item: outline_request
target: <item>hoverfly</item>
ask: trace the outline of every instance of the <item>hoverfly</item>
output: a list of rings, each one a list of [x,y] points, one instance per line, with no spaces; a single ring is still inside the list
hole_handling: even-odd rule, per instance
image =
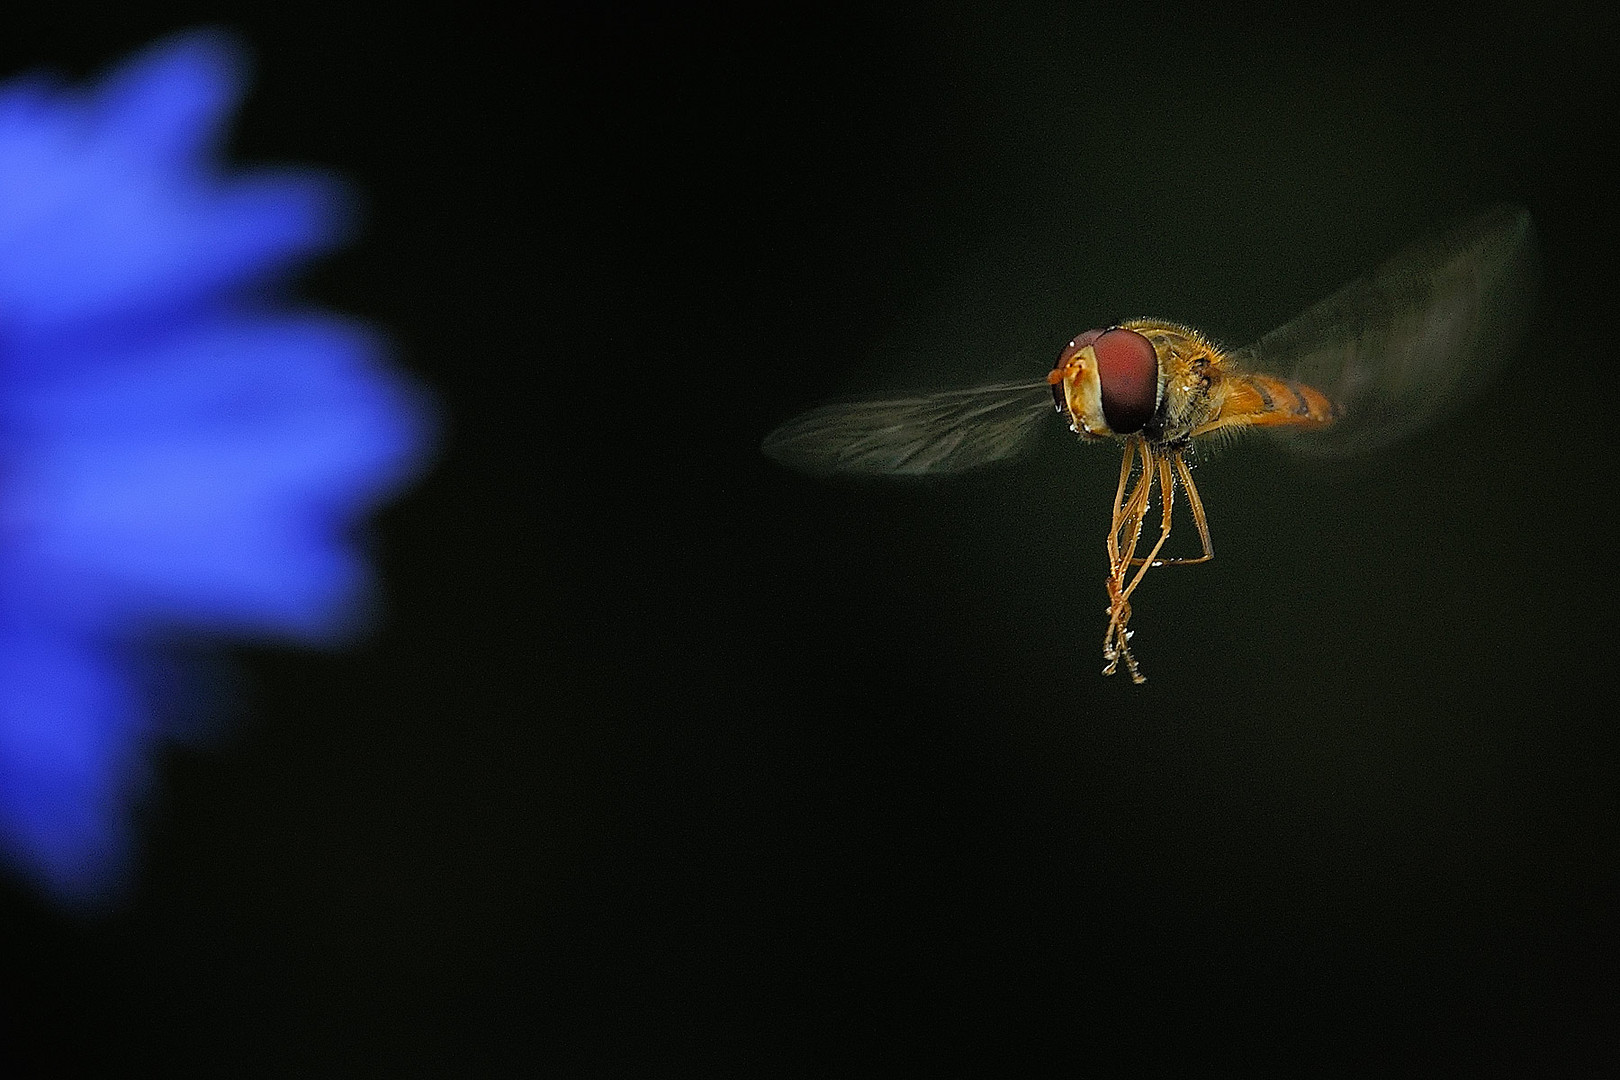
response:
[[[1156,319],[1132,319],[1080,334],[1066,345],[1046,378],[896,399],[821,406],[799,416],[767,435],[762,448],[773,459],[807,473],[947,474],[1010,458],[1026,445],[1052,407],[1083,441],[1119,441],[1123,454],[1106,543],[1108,622],[1103,641],[1104,674],[1115,674],[1122,660],[1135,683],[1145,681],[1130,647],[1131,597],[1151,567],[1204,563],[1215,556],[1208,521],[1186,457],[1194,445],[1258,429],[1286,437],[1301,450],[1336,455],[1391,442],[1419,429],[1480,385],[1515,345],[1533,288],[1534,242],[1529,213],[1505,204],[1451,230],[1411,245],[1371,272],[1244,348],[1227,351],[1193,328]],[[1163,557],[1178,490],[1188,507],[1203,551],[1192,558]],[[1155,486],[1161,494],[1157,535],[1142,536]]]

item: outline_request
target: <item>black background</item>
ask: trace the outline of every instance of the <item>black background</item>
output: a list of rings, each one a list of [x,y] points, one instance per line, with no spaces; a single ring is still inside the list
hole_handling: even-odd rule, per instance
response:
[[[1580,1073],[1616,1068],[1620,774],[1612,709],[1615,24],[1548,10],[1377,20],[1019,6],[691,12],[578,4],[498,17],[452,8],[417,16],[290,6],[54,15],[7,26],[0,67],[89,75],[161,34],[207,21],[239,30],[258,72],[231,145],[235,161],[319,163],[351,177],[367,197],[364,233],[305,278],[305,295],[383,324],[444,409],[439,464],[373,531],[389,604],[378,633],[345,654],[244,648],[233,731],[163,755],[138,882],[123,908],[91,919],[54,912],[16,882],[4,894],[0,1051],[13,1075],[888,1075],[1001,1075],[1233,1065]],[[1221,559],[1149,577],[1134,607],[1145,687],[1099,676],[1104,524],[1118,456],[1052,436],[1028,462],[950,484],[822,484],[779,471],[756,452],[769,427],[828,396],[1039,374],[1075,332],[1138,313],[1184,320],[1232,343],[1264,332],[1438,222],[1504,198],[1530,206],[1543,240],[1545,291],[1529,340],[1484,395],[1400,448],[1324,467],[1244,444],[1199,471]]]

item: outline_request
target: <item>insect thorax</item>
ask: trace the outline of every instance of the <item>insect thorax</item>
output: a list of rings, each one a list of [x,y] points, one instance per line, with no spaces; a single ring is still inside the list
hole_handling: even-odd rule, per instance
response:
[[[1141,434],[1153,443],[1186,444],[1193,431],[1214,417],[1219,410],[1220,376],[1225,357],[1221,350],[1196,330],[1185,325],[1154,319],[1135,319],[1119,324],[1144,336],[1153,345],[1159,360],[1160,395],[1154,417]]]

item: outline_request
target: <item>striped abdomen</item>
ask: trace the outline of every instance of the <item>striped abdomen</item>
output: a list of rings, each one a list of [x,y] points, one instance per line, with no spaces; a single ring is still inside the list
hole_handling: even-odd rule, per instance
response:
[[[1225,376],[1226,392],[1215,418],[1193,434],[1206,434],[1220,429],[1241,426],[1314,426],[1331,424],[1338,416],[1337,407],[1321,391],[1302,383],[1261,374],[1229,373]]]

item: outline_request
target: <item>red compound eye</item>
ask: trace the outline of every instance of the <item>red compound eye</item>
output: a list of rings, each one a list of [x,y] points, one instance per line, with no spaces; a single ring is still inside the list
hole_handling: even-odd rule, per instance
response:
[[[1100,334],[1092,343],[1097,361],[1103,412],[1110,428],[1118,434],[1129,434],[1141,430],[1153,416],[1156,403],[1158,380],[1158,360],[1152,344],[1143,336],[1130,330],[1116,328]]]

